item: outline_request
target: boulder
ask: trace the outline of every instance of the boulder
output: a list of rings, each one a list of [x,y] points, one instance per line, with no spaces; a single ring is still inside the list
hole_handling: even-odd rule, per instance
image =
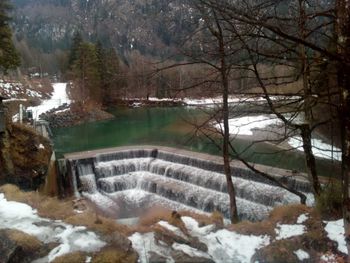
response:
[[[193,257],[181,251],[176,250],[171,252],[171,255],[175,263],[216,263],[211,259],[210,259],[203,257]]]
[[[151,263],[165,263],[167,262],[167,258],[164,257],[156,253],[156,252],[151,251],[149,252],[148,253],[148,262]]]
[[[133,252],[132,245],[131,241],[128,238],[116,231],[105,237],[104,239],[109,245],[119,249],[119,250],[127,252]]]
[[[41,257],[45,255],[49,252],[46,246],[42,244],[43,243],[36,238],[21,231],[9,229],[2,229],[0,232],[0,258],[2,263],[10,263],[21,262],[25,263],[27,262],[31,262],[35,259]]]

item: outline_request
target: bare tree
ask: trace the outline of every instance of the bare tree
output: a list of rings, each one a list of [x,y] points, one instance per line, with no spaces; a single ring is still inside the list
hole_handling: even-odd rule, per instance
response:
[[[275,107],[271,99],[265,82],[258,69],[257,62],[262,57],[267,60],[282,61],[286,58],[286,53],[281,53],[281,49],[287,52],[287,56],[294,53],[294,58],[300,66],[303,88],[302,99],[303,111],[305,115],[303,123],[299,124],[288,123],[299,130],[303,143],[310,180],[313,185],[315,196],[319,196],[321,189],[315,167],[315,162],[311,142],[311,133],[316,127],[328,122],[324,120],[315,123],[312,114],[315,107],[315,97],[310,82],[311,69],[309,60],[319,55],[324,59],[330,61],[335,67],[337,86],[336,90],[328,90],[328,93],[333,95],[332,99],[328,99],[325,103],[331,105],[337,109],[341,136],[342,164],[343,206],[343,214],[345,226],[345,232],[348,250],[350,253],[350,206],[349,191],[350,133],[350,119],[349,115],[350,105],[349,93],[350,82],[350,3],[345,0],[338,0],[333,2],[317,1],[305,1],[301,0],[295,1],[241,1],[237,2],[227,1],[218,1],[206,0],[205,4],[220,14],[231,27],[231,31],[238,35],[237,24],[250,25],[255,29],[248,35],[241,38],[250,54],[253,66],[253,71],[257,80],[265,95],[272,112],[278,116],[287,126],[288,120]],[[284,4],[288,8],[288,3],[296,4],[298,8],[297,23],[292,24],[293,20],[286,11],[278,13],[278,6]],[[272,46],[279,47],[275,52],[269,53],[263,49],[263,43],[268,43]]]

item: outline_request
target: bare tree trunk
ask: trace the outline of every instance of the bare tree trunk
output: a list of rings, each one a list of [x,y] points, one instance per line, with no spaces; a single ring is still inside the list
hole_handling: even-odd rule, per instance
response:
[[[229,121],[229,116],[228,95],[229,91],[228,70],[225,57],[225,45],[223,41],[223,37],[220,25],[217,22],[217,26],[219,31],[217,36],[218,40],[221,66],[220,69],[222,85],[223,106],[222,110],[223,114],[224,133],[223,138],[223,151],[224,171],[226,178],[227,184],[227,188],[230,200],[230,217],[232,223],[236,223],[239,221],[237,209],[235,188],[232,181],[229,148],[230,144]]]
[[[228,96],[228,81],[226,76],[223,76],[223,119],[224,127],[223,146],[223,150],[224,170],[226,178],[227,184],[227,188],[230,199],[230,215],[232,223],[237,223],[239,219],[238,218],[235,189],[233,185],[231,173],[230,161],[229,146],[230,142],[229,125],[229,119]]]
[[[300,129],[305,157],[307,172],[309,180],[312,185],[314,194],[317,198],[321,192],[321,187],[319,182],[317,173],[316,168],[316,163],[314,155],[312,149],[312,132],[311,128],[312,122],[312,96],[311,89],[309,81],[310,75],[310,69],[307,57],[305,45],[301,44],[300,47],[300,56],[302,69],[303,83],[304,108],[305,120],[305,124],[301,125]],[[306,19],[307,19],[305,11],[305,0],[299,0],[299,23],[300,37],[302,40],[306,40]]]
[[[321,188],[317,174],[316,167],[316,163],[315,158],[312,151],[311,132],[310,128],[308,124],[305,124],[300,126],[302,140],[303,142],[303,147],[305,155],[307,174],[309,178],[310,183],[311,183],[313,188],[313,192],[316,197],[320,195],[321,191]]]
[[[350,161],[350,99],[349,95],[350,89],[350,60],[349,62],[350,54],[350,2],[346,0],[338,0],[336,3],[337,20],[336,31],[338,38],[338,46],[337,50],[340,56],[344,58],[344,62],[338,64],[338,84],[341,95],[340,116],[341,133],[342,153],[342,185],[343,207],[343,214],[345,237],[348,253],[348,262],[350,259],[350,199],[349,193]]]

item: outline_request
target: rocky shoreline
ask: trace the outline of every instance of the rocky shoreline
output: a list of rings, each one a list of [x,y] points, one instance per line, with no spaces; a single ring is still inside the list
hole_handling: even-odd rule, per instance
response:
[[[74,109],[66,104],[64,104],[59,107],[51,110],[40,115],[40,119],[44,120],[48,122],[51,128],[56,128],[67,127],[82,124],[84,123],[97,121],[111,119],[115,117],[107,112],[100,109],[88,109],[90,110],[79,108],[81,109]]]

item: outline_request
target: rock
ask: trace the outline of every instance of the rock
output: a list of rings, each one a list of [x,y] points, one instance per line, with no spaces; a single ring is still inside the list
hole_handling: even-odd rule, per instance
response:
[[[31,262],[36,259],[45,255],[49,253],[47,246],[43,245],[37,238],[17,230],[3,229],[0,232],[0,261],[3,263],[10,263],[21,262],[25,263],[27,262]]]
[[[208,248],[206,244],[199,241],[198,237],[192,237],[190,240],[190,246],[199,250],[204,251],[202,252],[207,252],[208,250]]]
[[[154,230],[154,234],[156,242],[161,241],[162,241],[168,245],[169,246],[170,246],[174,243],[185,244],[190,245],[190,240],[188,239],[186,239],[168,230],[161,227],[155,227]]]
[[[127,252],[131,252],[132,250],[132,244],[130,240],[128,238],[116,231],[109,235],[104,238],[104,242],[105,240],[109,245],[119,249],[120,250]]]
[[[148,253],[148,257],[149,255],[148,262],[151,263],[165,263],[167,262],[167,258],[164,257],[156,253],[156,252],[151,251],[149,252]]]
[[[175,262],[176,263],[216,263],[211,259],[210,259],[202,257],[192,257],[181,251],[177,250],[171,252],[171,255]]]

